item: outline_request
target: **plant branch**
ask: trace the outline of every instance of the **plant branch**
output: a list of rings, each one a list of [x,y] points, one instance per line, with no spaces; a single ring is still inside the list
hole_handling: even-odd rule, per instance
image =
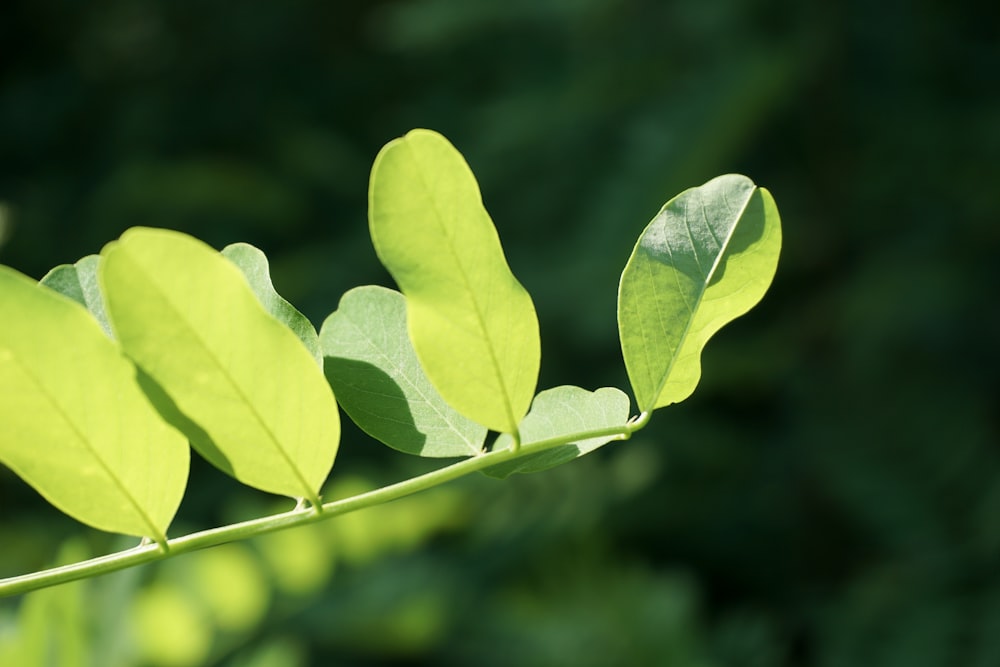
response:
[[[205,548],[316,522],[351,512],[385,503],[423,491],[489,467],[556,447],[593,438],[611,436],[618,440],[625,440],[648,423],[649,413],[643,413],[622,426],[594,429],[535,442],[518,445],[516,438],[512,447],[476,456],[415,477],[368,492],[316,506],[302,506],[301,502],[291,511],[206,530],[168,540],[164,543],[143,543],[131,549],[71,564],[0,580],[0,597],[12,596],[60,584],[110,573]]]

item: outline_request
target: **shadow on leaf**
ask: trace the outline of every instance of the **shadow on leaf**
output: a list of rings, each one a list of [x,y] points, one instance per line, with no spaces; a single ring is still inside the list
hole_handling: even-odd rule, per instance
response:
[[[324,360],[324,371],[340,405],[352,420],[367,434],[392,448],[405,453],[426,456],[427,435],[417,428],[409,403],[401,388],[391,377],[375,365],[359,360],[327,356]]]
[[[199,454],[217,468],[235,478],[235,473],[229,460],[218,448],[205,430],[179,410],[176,404],[157,382],[140,368],[136,366],[136,376],[138,384],[156,410],[164,420],[183,434]]]

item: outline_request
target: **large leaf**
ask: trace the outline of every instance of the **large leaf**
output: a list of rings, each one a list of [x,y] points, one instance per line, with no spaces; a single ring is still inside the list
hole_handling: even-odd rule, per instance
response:
[[[409,334],[423,369],[439,393],[462,414],[490,429],[512,433],[528,409],[536,385],[540,359],[538,324],[531,298],[509,270],[495,227],[482,203],[480,192],[471,170],[456,149],[442,135],[426,130],[415,130],[385,146],[374,161],[369,192],[370,229],[376,252],[407,298]]]
[[[622,274],[619,290],[618,317],[622,348],[628,374],[640,411],[648,411],[683,400],[692,393],[700,377],[700,355],[709,338],[727,323],[748,311],[762,298],[775,273],[781,242],[780,217],[771,195],[742,175],[726,175],[684,192],[668,202],[642,233]]]
[[[112,331],[106,314],[103,297],[98,284],[97,272],[100,259],[98,255],[87,255],[72,265],[60,265],[52,269],[41,279],[40,283],[72,299],[87,308],[110,337]]]
[[[519,426],[523,445],[603,429],[624,429],[628,422],[630,403],[626,394],[615,388],[601,388],[593,392],[574,386],[559,386],[539,393],[535,398],[529,412]],[[541,471],[567,462],[591,452],[611,441],[622,438],[618,433],[585,438],[490,467],[482,471],[487,475],[503,478],[515,473],[528,473]],[[510,435],[503,434],[497,440],[493,449],[502,449],[510,446]]]
[[[396,291],[376,286],[365,286],[350,290],[342,298],[337,310],[328,317],[321,329],[320,340],[326,360],[326,373],[341,406],[362,430],[387,445],[407,453],[431,457],[451,457],[475,455],[481,452],[487,429],[464,417],[449,406],[431,384],[421,368],[407,334],[405,298]]]
[[[267,312],[290,328],[303,343],[316,360],[321,367],[322,360],[317,333],[311,322],[291,304],[277,293],[271,280],[268,259],[262,251],[248,243],[236,243],[227,246],[221,251],[223,255],[237,266],[244,275],[253,291]]]
[[[0,460],[58,508],[79,521],[103,530],[153,538],[162,543],[185,489],[190,452],[185,439],[158,416],[137,383],[135,368],[83,307],[7,267],[0,267],[0,313],[4,314],[0,334]]]
[[[182,233],[135,227],[102,252],[101,279],[113,328],[124,349],[156,385],[147,390],[156,398],[158,407],[186,432],[196,449],[209,461],[245,484],[270,492],[318,501],[318,491],[333,463],[339,440],[339,417],[332,392],[315,360],[291,330],[266,312],[237,267],[208,246]]]

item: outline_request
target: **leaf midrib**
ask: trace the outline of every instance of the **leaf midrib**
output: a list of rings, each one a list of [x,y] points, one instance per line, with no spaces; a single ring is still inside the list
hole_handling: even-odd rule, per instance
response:
[[[68,426],[78,441],[83,444],[88,453],[97,461],[103,471],[112,481],[114,485],[126,499],[149,530],[155,542],[161,543],[165,541],[166,537],[156,526],[154,522],[123,481],[107,463],[97,450],[93,446],[90,440],[67,411],[64,410],[54,394],[50,392],[45,384],[26,366],[19,360],[19,354],[11,354],[11,360],[20,368],[22,372],[36,387],[38,391],[53,408],[58,415]]]
[[[517,424],[510,398],[510,391],[496,355],[492,338],[486,326],[485,319],[475,292],[472,288],[469,278],[453,244],[442,214],[433,190],[424,177],[423,165],[412,145],[407,141],[403,141],[413,160],[418,165],[417,176],[430,202],[434,215],[434,219],[447,242],[448,251],[458,268],[458,272],[467,293],[471,298],[476,319],[482,335],[487,343],[487,349],[494,374],[500,385],[504,407],[512,433],[517,433]]]
[[[684,324],[676,347],[653,395],[651,409],[655,407],[685,344],[694,322],[697,318],[698,311],[712,277],[719,265],[723,256],[727,253],[730,242],[746,211],[750,201],[758,189],[755,185],[750,190],[726,236],[725,240],[720,245],[719,251],[709,272],[705,275],[691,310],[691,315]],[[707,222],[708,218],[704,211],[704,205],[702,205],[702,215]],[[658,315],[662,322],[662,314],[657,307]],[[688,226],[687,216],[685,211],[685,225]],[[712,236],[716,238],[713,229]],[[711,230],[711,224],[707,225]],[[669,243],[667,247],[669,252]]]
[[[183,323],[193,338],[204,351],[241,400],[255,420],[263,430],[273,447],[301,485],[305,491],[303,495],[318,504],[318,499],[301,473],[282,446],[280,441],[253,405],[236,381],[221,362],[211,347],[202,339],[197,330],[184,315],[184,311],[175,304],[168,294],[140,264],[132,259],[131,263],[154,288],[179,321]],[[251,292],[251,295],[256,301],[257,297]],[[126,246],[122,246],[122,250],[126,250]]]

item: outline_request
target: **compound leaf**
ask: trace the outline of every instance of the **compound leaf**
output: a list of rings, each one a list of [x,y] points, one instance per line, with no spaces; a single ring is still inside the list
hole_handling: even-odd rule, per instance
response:
[[[521,423],[520,430],[523,445],[593,430],[624,428],[628,424],[630,403],[626,394],[615,388],[606,387],[590,392],[579,387],[566,385],[543,391],[536,396],[530,410]],[[610,441],[622,438],[617,434],[590,437],[486,468],[483,472],[489,476],[504,478],[514,473],[538,472],[564,463],[589,453]],[[510,435],[503,434],[497,440],[493,449],[502,449],[510,446]]]
[[[234,243],[223,248],[221,253],[241,270],[259,301],[270,314],[290,328],[303,343],[322,368],[322,359],[317,332],[310,321],[290,303],[278,294],[274,288],[270,275],[269,263],[265,254],[257,248],[247,243]]]
[[[105,310],[104,301],[98,282],[97,274],[100,257],[96,255],[89,255],[82,258],[72,265],[66,264],[55,267],[51,270],[41,279],[40,283],[72,299],[87,308],[110,337],[111,329]]]
[[[447,404],[430,383],[422,369],[407,335],[405,298],[399,292],[378,286],[365,286],[350,290],[342,298],[337,310],[328,317],[321,328],[320,340],[325,358],[327,376],[340,404],[356,424],[372,437],[397,450],[427,457],[454,457],[480,454],[487,429],[464,417]]]
[[[136,369],[85,308],[7,267],[0,267],[0,310],[3,314],[0,342],[0,460],[63,512],[82,522],[102,530],[152,538],[162,543],[186,487],[190,451],[183,437],[160,418],[137,383]]]
[[[495,228],[484,206],[476,180],[461,154],[442,136],[429,130],[415,130],[383,147],[373,165],[369,193],[370,230],[377,254],[406,296],[408,331],[419,361],[435,389],[463,415],[495,431],[513,433],[528,409],[538,378],[540,347],[537,318],[531,298],[509,269]]]
[[[669,201],[643,231],[623,272],[619,288],[618,321],[625,366],[640,410],[645,412],[683,400],[692,393],[700,377],[700,355],[705,344],[722,326],[748,311],[763,297],[775,273],[781,242],[780,218],[771,194],[742,175],[725,175],[686,191]]]
[[[182,232],[134,227],[102,251],[101,280],[113,329],[124,350],[150,379],[147,389],[161,411],[184,430],[195,448],[211,463],[246,484],[268,492],[319,501],[318,492],[333,463],[338,446],[340,426],[334,395],[314,359],[291,330],[266,312],[238,268],[213,249]]]

